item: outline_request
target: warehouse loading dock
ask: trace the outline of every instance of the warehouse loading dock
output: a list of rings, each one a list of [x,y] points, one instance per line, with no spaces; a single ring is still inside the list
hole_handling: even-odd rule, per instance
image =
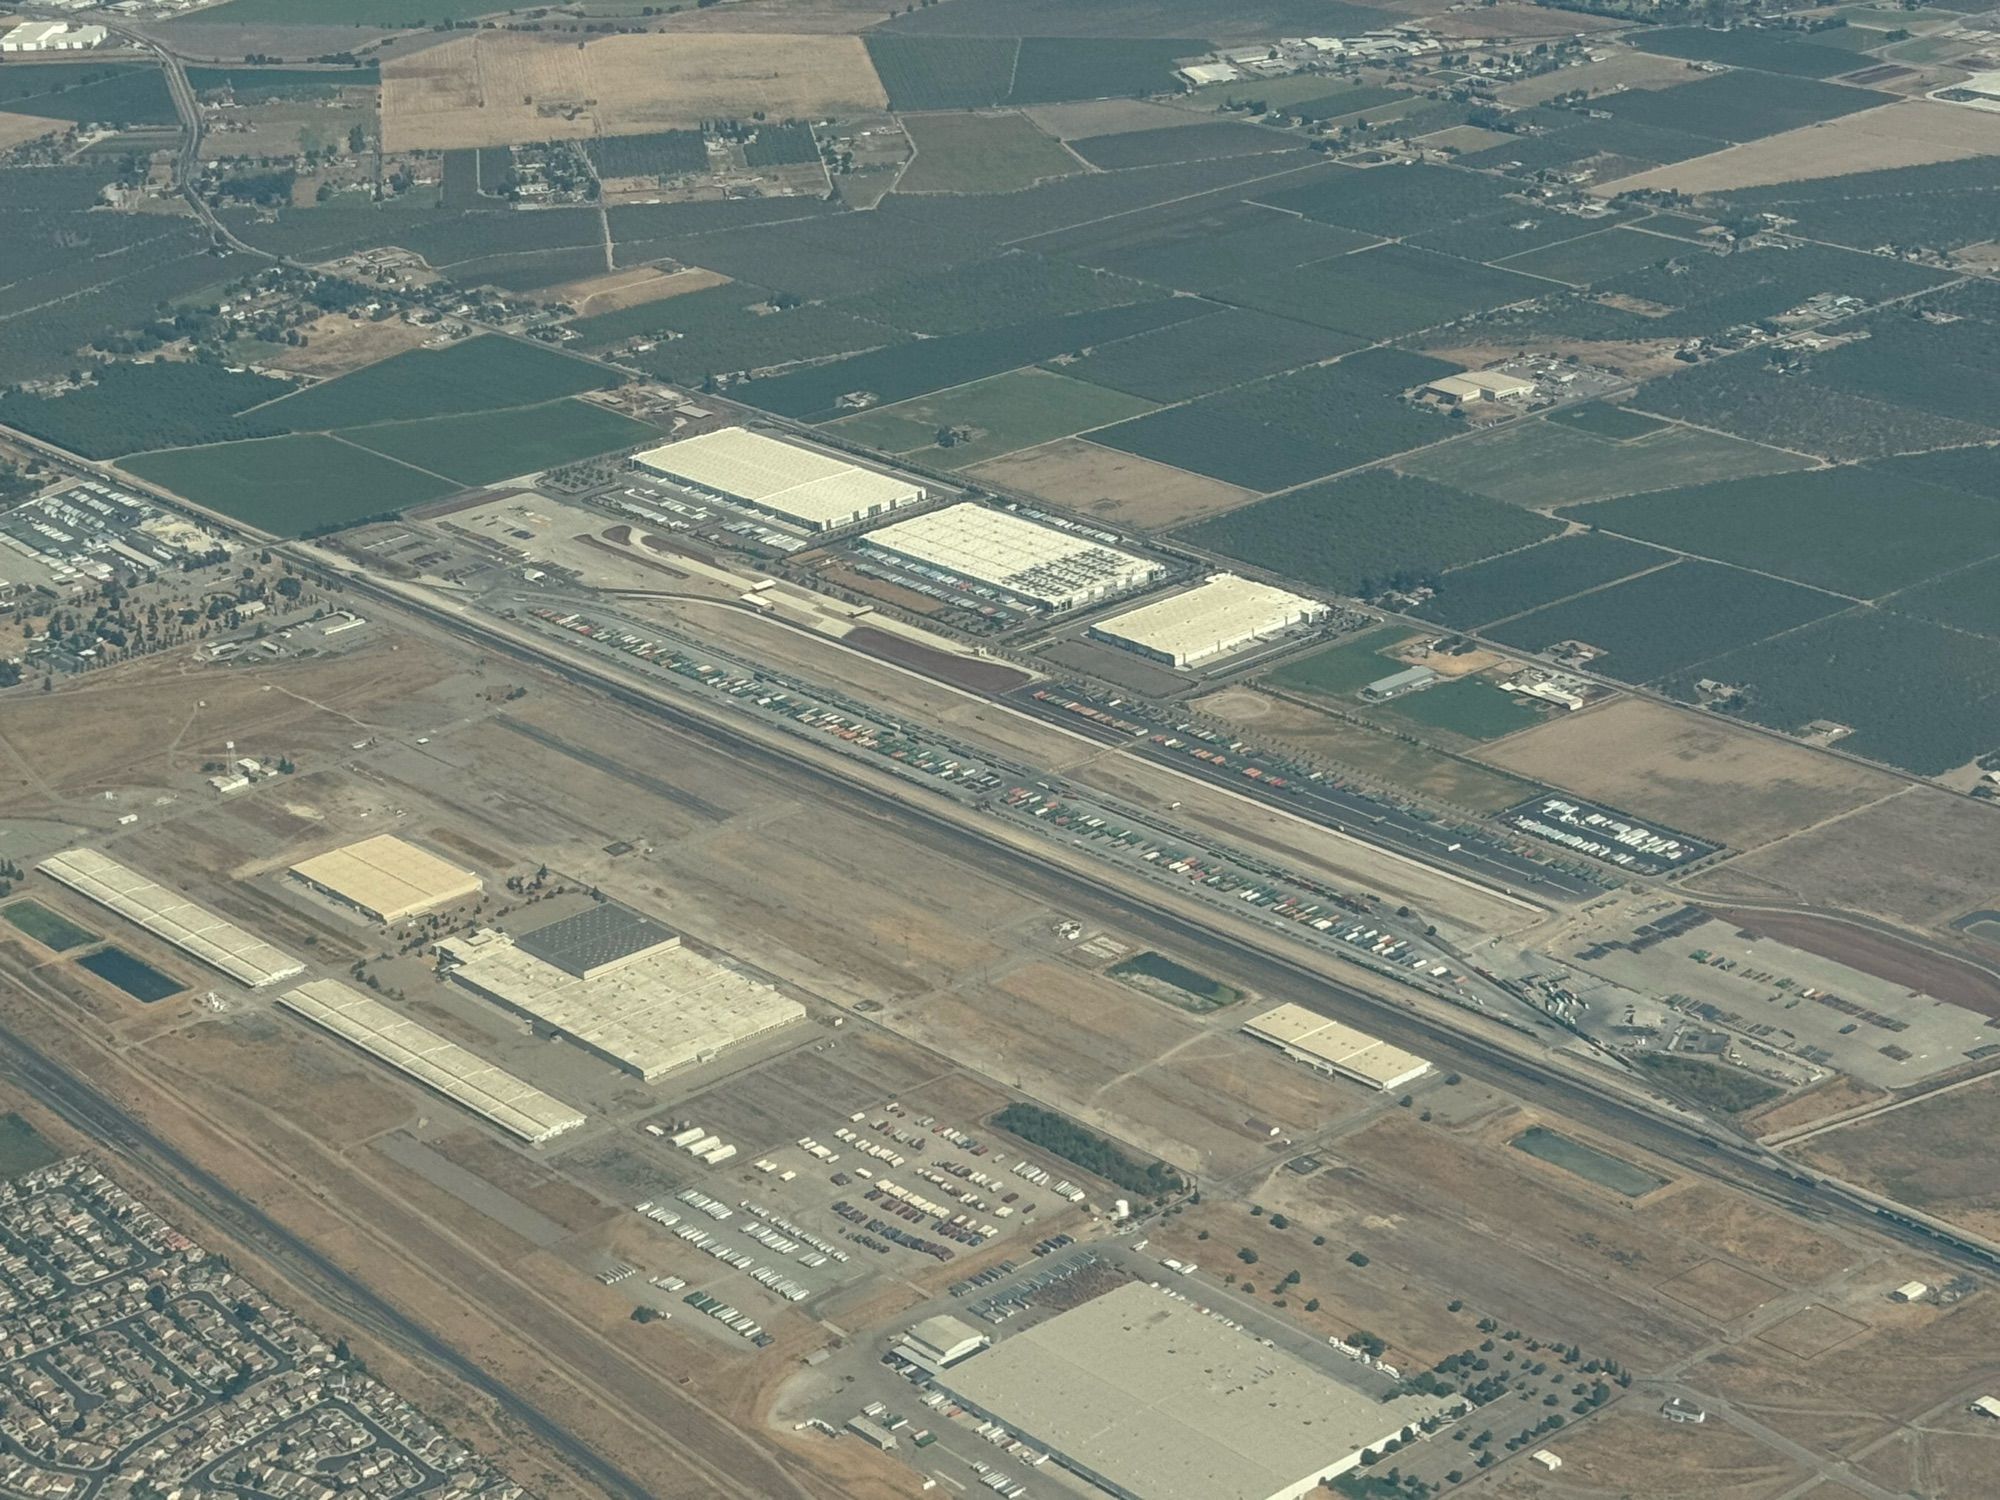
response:
[[[1331,608],[1322,602],[1232,574],[1217,573],[1192,590],[1142,605],[1101,621],[1089,628],[1092,636],[1177,668],[1190,668],[1326,618]]]
[[[695,486],[809,532],[836,530],[926,499],[926,489],[910,480],[881,473],[837,457],[739,428],[727,428],[663,445],[636,455],[636,464],[666,479]]]
[[[1085,1480],[1122,1500],[1302,1500],[1327,1480],[1357,1466],[1363,1450],[1448,1407],[1443,1399],[1408,1396],[1384,1402],[1252,1337],[1184,1299],[1135,1281],[1025,1331],[938,1377],[936,1384],[967,1409],[1002,1425]]]
[[[484,888],[480,877],[394,835],[384,833],[294,864],[289,873],[313,890],[384,924],[393,923],[479,893]]]
[[[1288,1056],[1318,1070],[1336,1074],[1378,1090],[1390,1090],[1414,1081],[1430,1071],[1430,1061],[1292,1003],[1272,1009],[1241,1026],[1244,1034],[1278,1048]]]

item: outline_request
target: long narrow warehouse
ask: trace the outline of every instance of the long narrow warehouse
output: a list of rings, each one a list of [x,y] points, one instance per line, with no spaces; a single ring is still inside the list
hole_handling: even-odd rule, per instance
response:
[[[38,866],[43,873],[116,913],[249,988],[259,988],[303,973],[305,964],[231,922],[96,851],[79,848],[52,855]]]
[[[320,979],[277,996],[277,1004],[381,1060],[527,1142],[539,1144],[585,1123],[585,1115],[393,1010],[388,1005],[336,981]]]

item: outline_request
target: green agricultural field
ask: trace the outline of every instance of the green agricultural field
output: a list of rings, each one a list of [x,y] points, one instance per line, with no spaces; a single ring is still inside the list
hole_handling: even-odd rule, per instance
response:
[[[1029,252],[1016,252],[961,264],[945,271],[920,276],[830,304],[831,310],[909,332],[933,336],[968,333],[1027,320],[1078,313],[1136,302],[1154,295],[1154,288],[1124,277]]]
[[[610,388],[622,382],[619,374],[534,344],[495,336],[476,337],[443,348],[411,350],[257,410],[258,418],[282,422],[290,431],[305,432],[539,404],[587,390]]]
[[[1625,441],[1656,433],[1669,425],[1656,418],[1601,402],[1590,402],[1562,408],[1549,414],[1548,420],[1612,441]]]
[[[1512,734],[1544,720],[1547,710],[1511,696],[1480,677],[1463,677],[1399,697],[1374,709],[1376,715],[1392,721],[1402,721],[1422,731],[1440,731],[1467,741],[1484,742]]]
[[[1577,640],[1599,647],[1606,653],[1591,664],[1594,670],[1633,684],[1650,682],[1838,611],[1847,601],[1824,593],[1712,563],[1684,561],[1524,615],[1483,633],[1496,641],[1530,651],[1541,651],[1561,641]],[[1718,675],[1704,664],[1703,675]]]
[[[1402,583],[1435,579],[1447,570],[1534,543],[1560,530],[1559,524],[1528,511],[1427,481],[1377,469],[1310,486],[1227,513],[1180,533],[1193,543],[1328,591],[1365,596]]]
[[[1370,683],[1401,669],[1404,664],[1383,653],[1413,636],[1405,627],[1384,625],[1294,659],[1265,674],[1262,680],[1277,688],[1329,698],[1350,698]]]
[[[287,430],[284,424],[236,414],[292,393],[292,383],[207,363],[107,363],[94,367],[92,385],[49,398],[13,391],[0,396],[0,421],[85,458],[106,459],[134,451],[270,435]]]
[[[1603,529],[1865,599],[1888,594],[1974,560],[2000,555],[2000,513],[1991,502],[1913,480],[1893,482],[1874,471],[1845,467],[1752,478],[1604,501],[1564,512]]]
[[[1397,461],[1403,471],[1522,506],[1550,508],[1648,490],[1674,483],[1703,482],[1805,468],[1812,460],[1741,440],[1678,426],[1639,438],[1616,443],[1553,420],[1511,423],[1462,441],[1424,450]]]
[[[632,135],[595,138],[581,143],[598,175],[606,178],[675,176],[705,172],[710,168],[704,133],[696,129],[679,129]]]
[[[1614,227],[1599,233],[1546,246],[1510,257],[1501,263],[1506,269],[1582,286],[1591,285],[1686,253],[1687,243],[1641,230]]]
[[[602,349],[629,339],[653,339],[654,348],[630,356],[632,362],[652,375],[696,386],[712,375],[776,368],[805,360],[869,350],[906,341],[904,332],[817,304],[805,304],[780,311],[770,310],[771,291],[741,283],[732,283],[584,319],[572,324],[589,347]]]
[[[1029,104],[1111,97],[1140,96],[1176,90],[1174,70],[1179,59],[1200,57],[1210,49],[1206,40],[1185,38],[1059,37],[1026,35],[1021,42],[1007,102]]]
[[[940,468],[959,469],[1008,453],[1125,419],[1151,409],[1151,402],[1041,370],[1020,370],[839,421],[827,429],[848,439]],[[948,429],[966,429],[971,436],[948,447],[936,446],[939,433]]]
[[[1674,561],[1673,554],[1594,531],[1568,535],[1441,575],[1435,596],[1416,612],[1453,629],[1470,629],[1518,614]]]
[[[20,899],[0,908],[0,918],[52,951],[61,952],[83,946],[98,940],[98,935],[34,900]]]
[[[1851,726],[1855,732],[1840,742],[1842,751],[1886,762],[1923,775],[1939,775],[2000,747],[2000,654],[1991,640],[1886,611],[1861,608],[1778,638],[1702,662],[1699,672],[1684,674],[1667,684],[1670,691],[1692,697],[1695,675],[1751,685],[1743,715],[1769,727],[1791,732],[1821,717]]]
[[[1493,178],[1450,168],[1417,165],[1326,173],[1307,185],[1260,195],[1258,201],[1325,222],[1382,235],[1406,236],[1505,209],[1506,184]]]
[[[539,406],[342,430],[339,437],[405,464],[472,486],[553,468],[618,449],[657,444],[663,437],[661,430],[585,401],[566,399]]]
[[[1560,242],[1599,237],[1631,216],[1620,211],[1589,219],[1544,208],[1525,212],[1520,203],[1512,203],[1500,211],[1457,222],[1406,239],[1405,244],[1471,261],[1501,263],[1524,253]]]
[[[1632,39],[1633,45],[1647,52],[1812,79],[1829,78],[1865,66],[1865,60],[1854,57],[1850,51],[1776,31],[1739,28],[1721,32],[1698,27],[1673,27],[1639,31]]]
[[[985,107],[1003,102],[1009,90],[1019,49],[1017,37],[913,37],[871,32],[863,39],[893,109],[900,111],[940,110]]]
[[[238,103],[299,96],[320,96],[341,88],[379,86],[379,65],[371,60],[360,67],[336,68],[188,67],[186,71],[190,86],[200,95],[227,90]]]
[[[1224,285],[1213,293],[1220,300],[1310,322],[1375,341],[1390,338],[1455,320],[1477,311],[1545,295],[1550,287],[1531,278],[1400,245],[1386,245]]]
[[[1990,426],[2000,422],[2000,323],[1973,316],[1940,326],[1912,319],[1899,310],[1868,319],[1868,338],[1843,346],[1813,361],[1809,377],[1813,383],[1953,420]]]
[[[1676,130],[1697,122],[1702,132],[1734,143],[1753,140],[1889,103],[1896,96],[1793,76],[1740,71],[1714,75],[1666,89],[1634,89],[1596,101],[1596,107],[1607,109],[1617,121]],[[1864,61],[1843,53],[1851,67],[1860,67]]]
[[[842,415],[841,397],[852,392],[870,392],[879,404],[888,404],[1092,348],[1203,314],[1207,305],[1186,297],[1162,299],[1064,316],[1044,317],[970,333],[920,340],[732,387],[733,398],[799,420],[827,421]]]
[[[1131,131],[1072,140],[1070,148],[1092,165],[1104,170],[1170,164],[1214,157],[1296,149],[1299,141],[1289,134],[1234,120],[1197,124],[1179,124],[1151,130]]]
[[[1249,310],[1229,309],[1101,348],[1063,367],[1066,374],[1157,402],[1181,401],[1352,352],[1361,341],[1342,333]]]
[[[917,154],[896,184],[900,192],[990,193],[1015,191],[1042,179],[1083,171],[1082,164],[1058,142],[1016,111],[999,114],[941,114],[904,116],[903,123]]]
[[[1885,606],[1895,612],[2000,639],[2000,559],[1994,559],[1951,573],[1885,600]]]
[[[1258,381],[1153,414],[1097,434],[1094,441],[1255,490],[1277,490],[1446,438],[1458,430],[1447,419],[1404,402],[1402,392],[1457,370],[1456,366],[1398,350],[1374,349],[1348,356],[1337,363]]]
[[[460,486],[325,435],[309,434],[145,453],[124,460],[120,466],[193,502],[280,537],[319,534],[373,517],[393,514],[453,492]]]
[[[44,63],[9,61],[0,72],[0,111],[57,121],[92,122],[120,127],[174,124],[178,118],[162,72],[157,66],[106,65],[94,62],[58,62]]]
[[[1871,471],[1897,480],[1914,479],[1934,485],[2000,501],[2000,450],[1993,447],[1963,447],[1909,455],[1883,460],[1868,466]]]
[[[1098,235],[1086,246],[1066,246],[1052,253],[1181,291],[1202,292],[1252,276],[1267,275],[1376,244],[1374,236],[1315,222],[1254,204],[1239,202],[1197,213],[1186,213],[1161,223],[1150,223],[1115,236]]]

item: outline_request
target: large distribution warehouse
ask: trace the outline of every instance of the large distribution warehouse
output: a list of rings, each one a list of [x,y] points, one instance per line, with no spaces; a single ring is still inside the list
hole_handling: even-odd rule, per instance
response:
[[[394,835],[383,833],[292,865],[289,873],[307,886],[381,923],[392,923],[481,892],[482,880],[476,875]]]
[[[336,981],[320,979],[280,995],[276,1003],[394,1067],[522,1139],[537,1144],[585,1123],[585,1115],[395,1011],[384,1003]]]
[[[1319,601],[1229,573],[1218,573],[1191,590],[1117,614],[1092,626],[1089,634],[1177,668],[1186,668],[1226,655],[1327,617],[1331,607]]]
[[[739,428],[727,428],[674,442],[635,455],[638,465],[666,478],[702,488],[810,532],[832,531],[925,499],[922,485],[857,465],[840,458]]]
[[[673,931],[613,904],[584,911],[518,938],[488,929],[437,944],[454,981],[524,1017],[541,1033],[565,1037],[639,1078],[649,1080],[684,1064],[711,1057],[729,1046],[805,1017],[803,1007],[771,987],[685,948]]]
[[[1295,1004],[1283,1004],[1242,1025],[1243,1033],[1276,1047],[1294,1059],[1324,1072],[1332,1072],[1379,1090],[1395,1089],[1424,1075],[1431,1067],[1430,1061]]]
[[[963,1406],[1005,1427],[1119,1500],[1298,1500],[1359,1463],[1361,1453],[1448,1406],[1438,1398],[1404,1397],[1385,1402],[1266,1344],[1181,1297],[1134,1281],[1025,1331],[938,1374],[936,1382]]]
[[[39,865],[43,872],[246,986],[256,988],[297,975],[305,970],[302,962],[242,928],[96,851],[77,848],[53,855]]]
[[[999,589],[1046,609],[1063,610],[1128,592],[1163,575],[1163,564],[1003,511],[965,502],[879,528],[867,534],[863,544],[901,560]]]

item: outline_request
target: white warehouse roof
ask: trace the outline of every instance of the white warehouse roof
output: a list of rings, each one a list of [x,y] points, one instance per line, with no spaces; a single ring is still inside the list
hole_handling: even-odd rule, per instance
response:
[[[336,981],[321,979],[278,996],[278,1004],[373,1055],[526,1141],[537,1144],[586,1122],[584,1115],[460,1046],[395,1012],[387,1005]]]
[[[642,467],[746,503],[813,531],[835,529],[924,499],[926,490],[912,481],[876,472],[839,458],[739,428],[726,428],[664,445],[638,454],[636,460]]]
[[[389,924],[454,900],[478,893],[482,888],[480,877],[394,835],[382,833],[291,865],[291,875]]]
[[[864,538],[867,544],[903,558],[1001,589],[1052,609],[1065,609],[1128,591],[1159,577],[1165,570],[1161,564],[1057,528],[970,502],[964,502],[873,530]]]
[[[1180,666],[1190,666],[1327,616],[1328,604],[1229,573],[1218,573],[1194,589],[1123,612],[1092,626],[1091,634]]]
[[[1323,1070],[1335,1072],[1379,1090],[1393,1089],[1424,1075],[1431,1068],[1428,1060],[1289,1002],[1266,1012],[1242,1026],[1244,1034],[1278,1047],[1294,1059]]]
[[[459,983],[530,1019],[536,1026],[567,1037],[645,1080],[806,1016],[803,1007],[771,987],[675,943],[664,944],[589,977],[573,974],[525,950],[506,935],[489,929],[438,943],[439,951],[458,965],[451,975]]]
[[[1132,1282],[1009,1338],[936,1380],[960,1401],[1114,1493],[1143,1500],[1300,1500],[1316,1492],[1319,1480],[1355,1466],[1361,1452],[1447,1405],[1437,1398],[1407,1397],[1385,1402],[1257,1339],[1187,1300]]]
[[[260,987],[301,973],[306,965],[234,924],[96,851],[78,848],[52,855],[40,864],[41,871],[250,988]]]

